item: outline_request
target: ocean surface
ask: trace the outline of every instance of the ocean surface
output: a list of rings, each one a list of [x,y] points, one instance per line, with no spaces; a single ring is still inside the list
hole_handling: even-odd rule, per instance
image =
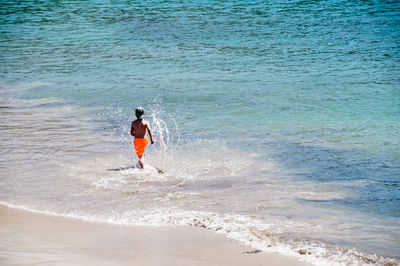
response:
[[[267,252],[278,252],[320,265],[400,264],[400,3],[396,1],[208,1],[0,1],[0,204],[50,214],[128,225],[184,225],[205,227]],[[129,131],[137,106],[144,106],[157,143],[147,148],[147,170],[134,169],[137,161]],[[300,248],[310,254],[299,255]]]

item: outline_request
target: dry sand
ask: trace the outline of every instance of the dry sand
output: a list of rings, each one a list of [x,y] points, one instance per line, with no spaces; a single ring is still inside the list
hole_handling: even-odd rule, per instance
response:
[[[154,265],[271,265],[308,265],[293,258],[263,252],[250,254],[245,253],[254,249],[206,229],[186,227],[154,227],[128,226],[82,221],[77,219],[46,215],[0,206],[0,265],[22,264],[35,265]]]

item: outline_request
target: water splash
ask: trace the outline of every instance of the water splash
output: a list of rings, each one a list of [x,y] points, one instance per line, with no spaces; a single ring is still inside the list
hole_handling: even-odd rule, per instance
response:
[[[174,151],[176,147],[180,142],[181,137],[179,131],[178,126],[175,119],[170,115],[163,110],[163,106],[161,102],[156,100],[148,109],[151,110],[150,117],[151,117],[150,124],[153,133],[153,137],[156,143],[155,149],[157,153],[161,154],[161,167],[164,172],[167,171],[170,164],[174,158]],[[173,129],[174,133],[169,129],[168,125]]]

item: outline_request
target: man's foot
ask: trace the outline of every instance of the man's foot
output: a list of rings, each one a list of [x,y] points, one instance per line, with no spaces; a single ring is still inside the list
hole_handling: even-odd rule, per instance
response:
[[[139,160],[139,165],[142,170],[144,167],[144,163],[142,157],[140,157]]]

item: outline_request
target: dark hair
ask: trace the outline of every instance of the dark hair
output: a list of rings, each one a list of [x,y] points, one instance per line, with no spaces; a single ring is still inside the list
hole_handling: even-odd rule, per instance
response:
[[[142,107],[138,107],[137,109],[136,107],[135,114],[138,119],[142,119],[143,114],[144,116],[145,111]]]

